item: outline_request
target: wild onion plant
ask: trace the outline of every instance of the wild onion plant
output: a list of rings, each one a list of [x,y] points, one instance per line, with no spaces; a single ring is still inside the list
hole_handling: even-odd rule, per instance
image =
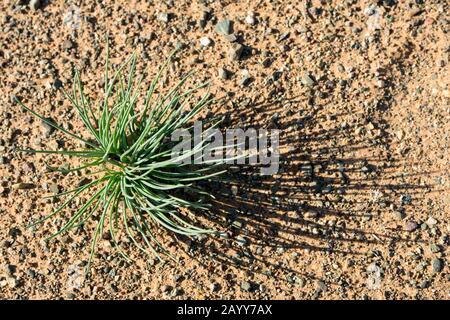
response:
[[[161,258],[161,253],[168,254],[156,237],[155,228],[164,228],[177,234],[191,236],[213,232],[213,230],[199,226],[194,222],[196,209],[208,209],[209,193],[202,190],[198,184],[223,173],[219,165],[195,165],[179,161],[190,157],[209,146],[207,134],[193,149],[174,158],[170,156],[174,143],[170,138],[174,131],[181,128],[192,130],[192,120],[213,101],[208,92],[198,99],[194,93],[201,88],[208,88],[208,83],[183,91],[182,87],[191,76],[190,72],[164,95],[158,87],[162,75],[169,62],[170,57],[161,67],[143,96],[142,82],[144,77],[136,77],[136,55],[132,56],[110,76],[109,52],[107,48],[104,88],[104,95],[95,107],[85,92],[79,71],[75,71],[71,94],[63,89],[65,95],[75,108],[92,139],[86,139],[65,129],[32,110],[19,101],[22,107],[52,127],[79,141],[84,148],[80,150],[53,151],[49,150],[20,150],[25,152],[55,154],[84,158],[83,165],[63,172],[87,171],[94,172],[95,179],[74,189],[54,195],[64,199],[56,210],[32,224],[36,225],[61,214],[67,217],[66,223],[46,240],[80,226],[89,220],[96,220],[96,228],[92,238],[87,270],[92,260],[98,238],[108,230],[117,250],[127,261],[131,260],[117,236],[119,228],[141,252]],[[68,212],[68,205],[85,193],[89,194],[84,203],[73,213]]]

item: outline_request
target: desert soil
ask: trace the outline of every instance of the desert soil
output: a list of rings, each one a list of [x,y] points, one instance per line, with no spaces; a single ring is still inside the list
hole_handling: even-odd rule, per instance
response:
[[[3,0],[0,5],[0,257],[0,299],[190,299],[450,299],[448,247],[450,231],[449,118],[449,2],[428,0],[340,1],[247,0],[243,1],[115,1]],[[189,70],[197,70],[188,87],[209,79],[212,93],[217,99],[210,113],[228,116],[228,127],[280,129],[280,171],[274,176],[259,176],[248,167],[230,172],[231,182],[210,188],[218,196],[217,214],[223,216],[222,236],[181,239],[161,231],[160,236],[180,262],[160,261],[133,252],[135,263],[123,262],[106,234],[101,238],[89,279],[82,274],[89,254],[90,237],[94,223],[45,243],[44,239],[57,230],[77,204],[55,219],[29,229],[27,224],[53,211],[59,204],[42,196],[71,189],[83,176],[51,172],[46,165],[71,167],[77,165],[72,159],[20,153],[16,148],[78,148],[77,142],[53,131],[14,102],[16,97],[33,109],[69,129],[88,137],[75,111],[61,91],[71,87],[74,68],[79,68],[89,95],[95,100],[101,97],[107,33],[113,62],[118,64],[135,51],[139,55],[138,70],[147,74],[145,86],[174,47],[179,48],[162,82],[168,87]],[[228,21],[232,22],[230,34],[224,34]]]

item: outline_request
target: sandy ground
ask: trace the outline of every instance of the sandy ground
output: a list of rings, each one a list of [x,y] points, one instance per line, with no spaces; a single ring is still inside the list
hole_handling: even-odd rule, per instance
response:
[[[0,299],[214,299],[218,298],[283,299],[449,299],[449,155],[449,8],[445,1],[291,1],[287,0],[231,1],[32,1],[31,9],[26,0],[3,0],[0,5],[0,163]],[[61,236],[46,244],[41,241],[61,226],[67,213],[34,229],[26,228],[26,224],[52,211],[58,204],[41,196],[69,189],[82,178],[74,174],[63,175],[48,171],[45,164],[74,166],[72,159],[16,153],[14,148],[78,148],[75,142],[51,131],[13,102],[17,96],[30,107],[70,129],[86,135],[79,118],[60,90],[61,86],[70,87],[75,66],[81,69],[86,87],[93,98],[100,98],[106,33],[110,38],[112,62],[120,63],[134,51],[139,54],[139,71],[148,73],[148,82],[174,47],[180,48],[163,82],[169,86],[188,70],[197,69],[194,82],[211,81],[211,91],[218,99],[211,112],[228,116],[230,127],[280,128],[281,171],[272,177],[257,177],[250,168],[229,175],[234,183],[211,186],[211,192],[218,196],[217,215],[225,214],[226,238],[182,239],[160,232],[169,249],[180,261],[159,262],[136,254],[135,264],[124,263],[106,235],[99,244],[90,279],[83,276],[93,224]],[[216,32],[215,25],[224,19],[232,20],[232,37]],[[17,189],[17,183],[31,183],[31,189]],[[239,44],[243,46],[242,54],[232,57]]]

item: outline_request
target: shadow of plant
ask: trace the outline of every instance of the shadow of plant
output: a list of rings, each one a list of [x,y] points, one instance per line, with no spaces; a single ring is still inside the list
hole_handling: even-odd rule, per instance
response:
[[[404,241],[421,242],[411,237],[404,227],[393,229],[383,226],[382,219],[397,220],[397,224],[404,225],[403,215],[404,207],[410,205],[412,198],[416,201],[432,189],[427,185],[418,185],[408,182],[413,176],[395,174],[395,169],[401,162],[390,155],[387,145],[384,119],[371,116],[368,123],[350,113],[341,115],[324,106],[313,105],[307,100],[283,99],[271,103],[261,104],[246,109],[245,105],[231,104],[237,108],[225,115],[229,120],[225,125],[229,128],[280,128],[280,169],[278,174],[271,176],[260,176],[258,166],[242,166],[229,173],[229,182],[215,182],[203,186],[217,197],[211,213],[217,229],[222,231],[218,237],[211,238],[203,237],[193,240],[176,238],[184,243],[184,249],[187,254],[201,263],[199,256],[209,256],[226,269],[232,266],[253,273],[260,273],[286,280],[285,275],[299,273],[280,259],[290,252],[289,259],[294,263],[300,259],[303,252],[315,251],[348,256],[378,255],[377,246],[395,247],[396,243]],[[315,277],[310,274],[302,274],[310,279]],[[274,117],[274,113],[281,110],[282,114]]]

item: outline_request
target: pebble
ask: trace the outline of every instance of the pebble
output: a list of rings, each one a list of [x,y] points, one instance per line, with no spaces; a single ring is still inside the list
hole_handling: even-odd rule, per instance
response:
[[[238,61],[241,57],[244,50],[244,46],[241,44],[237,43],[233,43],[228,53],[228,57],[229,57],[231,61]]]
[[[33,269],[29,269],[27,270],[27,274],[30,278],[34,279],[36,277],[36,273]]]
[[[438,273],[442,271],[443,269],[443,262],[442,260],[438,258],[434,258],[432,261],[432,268],[434,273]]]
[[[244,246],[248,243],[246,239],[244,237],[238,236],[236,239],[238,245],[240,246]]]
[[[317,286],[317,291],[321,292],[325,292],[327,290],[327,286],[325,282],[321,280],[318,280],[316,284]]]
[[[163,285],[161,288],[161,290],[163,293],[167,293],[171,291],[172,289],[172,287],[167,285]]]
[[[250,292],[252,288],[251,282],[250,284],[248,281],[244,281],[242,282],[241,283],[241,289],[247,292]]]
[[[202,47],[207,47],[211,45],[211,40],[207,37],[204,37],[200,38],[200,43]]]
[[[241,80],[240,83],[241,86],[247,86],[251,81],[251,77],[248,75],[244,75]]]
[[[6,265],[5,269],[7,274],[10,275],[12,275],[16,270],[16,266],[8,264],[9,265]]]
[[[418,228],[418,224],[416,222],[412,221],[407,221],[405,225],[406,232],[407,231],[411,232],[417,229]]]
[[[30,8],[34,10],[38,10],[41,6],[42,5],[41,0],[31,0],[29,6],[30,4]]]
[[[192,58],[188,63],[191,65],[194,65],[200,63],[201,61],[202,60],[197,57]]]
[[[313,86],[315,82],[311,76],[310,74],[306,73],[302,76],[301,80],[302,84],[308,87],[309,87]]]
[[[420,283],[419,288],[424,289],[428,287],[429,286],[429,282],[428,280],[424,280]]]
[[[375,262],[371,264],[366,268],[367,275],[368,273],[367,283],[366,283],[368,288],[371,289],[378,289],[380,285],[383,272],[383,271]]]
[[[317,217],[318,215],[319,214],[315,211],[308,211],[304,213],[304,217],[308,219],[312,219]]]
[[[157,15],[157,20],[161,22],[165,23],[169,22],[169,14],[165,12],[162,12]]]
[[[59,188],[57,184],[53,183],[52,183],[48,185],[48,188],[50,192],[55,194],[59,193]]]
[[[172,296],[175,297],[180,296],[182,295],[184,291],[182,289],[178,288],[174,288],[171,293]]]
[[[227,80],[229,75],[227,70],[223,68],[219,68],[218,73],[218,75],[220,79]]]
[[[303,278],[297,277],[295,279],[295,283],[301,288],[303,288],[305,286],[305,282]]]
[[[172,278],[174,282],[178,282],[182,280],[183,278],[184,277],[180,274],[174,274]]]
[[[3,248],[9,248],[11,245],[10,241],[6,240],[5,240],[1,242],[1,246],[0,247]]]
[[[250,15],[250,14],[246,16],[245,21],[247,24],[252,26],[256,24],[256,20],[254,16],[255,15]]]
[[[223,35],[228,35],[232,33],[232,21],[228,19],[223,19],[225,20],[221,20],[216,24],[215,29],[216,32]]]
[[[376,10],[377,10],[377,6],[374,4],[372,4],[368,6],[364,9],[364,14],[367,16],[373,16],[371,15],[375,14]]]
[[[31,183],[17,183],[12,185],[12,189],[19,190],[27,189],[31,189],[35,187],[35,185]]]
[[[277,112],[275,112],[271,117],[271,119],[270,119],[272,123],[277,124],[279,120],[280,116],[281,115]]]
[[[215,292],[219,290],[219,285],[216,283],[211,283],[209,289],[210,287],[210,291],[212,292]]]
[[[430,247],[430,251],[433,253],[437,253],[441,251],[441,248],[437,245],[435,244],[431,244]]]
[[[411,204],[412,200],[411,196],[407,194],[403,195],[401,195],[400,198],[400,203],[403,205],[407,205]]]
[[[41,122],[41,126],[43,130],[43,133],[45,137],[46,138],[50,137],[50,136],[55,130],[55,128],[47,123],[48,122],[42,121]],[[51,122],[54,123],[54,121],[52,119],[48,118],[46,120]]]
[[[177,41],[175,46],[175,50],[179,51],[180,50],[184,49],[185,48],[185,44],[183,42],[179,41]]]
[[[73,43],[70,39],[66,39],[63,43],[63,48],[64,50],[68,50],[72,48],[73,47]]]
[[[230,35],[226,35],[224,36],[226,40],[230,42],[231,43],[235,42],[236,40],[237,42],[237,37],[233,34],[228,34]]]
[[[279,36],[278,41],[282,41],[288,38],[290,34],[290,32],[285,32]]]
[[[427,220],[426,223],[430,228],[437,224],[437,220],[434,218],[430,216]]]
[[[243,86],[244,86],[248,85],[251,81],[252,78],[251,77],[248,71],[248,70],[245,69],[241,71],[242,77],[240,81],[240,85]]]
[[[415,270],[417,271],[421,271],[425,269],[427,265],[427,262],[425,261],[420,262],[416,267]]]
[[[237,220],[238,221],[234,221],[232,224],[232,226],[238,229],[241,229],[242,227],[242,222]]]
[[[394,216],[399,220],[401,220],[405,218],[405,215],[403,211],[400,211],[398,210],[394,212]]]
[[[67,293],[66,297],[68,298],[66,299],[72,300],[76,298],[75,294],[73,293]]]
[[[287,276],[286,277],[286,281],[290,284],[294,284],[295,282],[293,277],[289,275]]]
[[[228,233],[226,232],[220,232],[219,234],[220,238],[225,239],[229,239],[230,237]]]
[[[10,276],[6,277],[6,279],[7,283],[10,288],[15,288],[19,285],[19,281],[15,278],[11,276]]]
[[[272,59],[270,58],[266,58],[261,62],[263,63],[261,63],[264,68],[266,68],[270,67],[271,63],[272,63]]]

